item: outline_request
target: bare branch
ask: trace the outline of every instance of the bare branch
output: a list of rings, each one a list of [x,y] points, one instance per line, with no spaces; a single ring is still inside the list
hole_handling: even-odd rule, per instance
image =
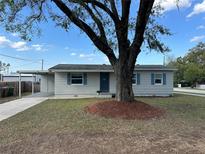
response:
[[[88,5],[84,4],[82,4],[84,8],[85,8],[92,18],[97,25],[100,32],[101,37],[106,44],[108,44],[107,41],[106,35],[105,32],[103,25],[103,24],[98,17],[94,14],[92,10]]]
[[[111,7],[113,13],[116,19],[117,18],[119,21],[119,17],[118,12],[116,7],[115,2],[114,0],[109,0]]]
[[[117,18],[116,17],[112,11],[110,9],[100,2],[95,0],[84,0],[84,2],[89,3],[90,3],[96,6],[104,11],[111,17],[115,24],[119,24],[119,19]]]

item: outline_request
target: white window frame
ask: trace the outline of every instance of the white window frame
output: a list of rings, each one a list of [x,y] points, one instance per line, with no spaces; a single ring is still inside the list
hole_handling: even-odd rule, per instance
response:
[[[134,78],[133,78],[135,75],[135,83],[132,82],[132,85],[136,85],[137,83],[137,73],[133,73],[132,81]]]
[[[70,80],[71,84],[72,85],[84,85],[84,78],[83,73],[71,73],[70,79],[71,81]],[[82,82],[83,83],[78,83],[80,84],[76,83],[72,83],[73,78],[72,78],[73,75],[81,75],[82,76]],[[81,79],[81,78],[74,78],[75,79]]]
[[[158,73],[154,73],[154,85],[163,85],[163,73]],[[156,79],[160,79],[161,81],[161,83],[156,83],[155,81]],[[161,78],[155,78],[157,77],[155,76],[160,74],[161,76]]]

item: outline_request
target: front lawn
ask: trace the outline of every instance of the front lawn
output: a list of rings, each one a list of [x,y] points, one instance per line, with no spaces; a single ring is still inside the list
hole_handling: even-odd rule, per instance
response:
[[[145,120],[130,120],[108,119],[92,115],[84,112],[84,107],[99,100],[95,99],[61,100],[48,100],[11,118],[0,122],[0,153],[72,153],[76,154],[99,153],[178,153],[191,153],[189,154],[205,153],[205,98],[199,97],[181,95],[177,95],[169,98],[137,98],[138,100],[166,109],[167,112],[165,117],[159,119]]]

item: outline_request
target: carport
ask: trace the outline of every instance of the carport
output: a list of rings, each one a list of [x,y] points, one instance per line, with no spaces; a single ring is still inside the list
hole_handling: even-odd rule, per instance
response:
[[[48,91],[48,84],[49,86],[48,80],[48,76],[53,76],[54,78],[54,73],[52,71],[44,70],[21,70],[16,72],[19,74],[19,88],[18,86],[19,90],[19,98],[23,97],[22,96],[21,91],[21,78],[22,74],[29,74],[33,76],[36,75],[41,75],[41,83],[40,81],[41,87],[43,87],[42,83],[43,85],[42,77],[45,76],[47,77],[46,81],[47,80],[46,86],[47,84],[47,93]],[[32,95],[34,95],[34,80],[32,80],[32,88],[31,86]],[[40,91],[42,90],[40,87]]]

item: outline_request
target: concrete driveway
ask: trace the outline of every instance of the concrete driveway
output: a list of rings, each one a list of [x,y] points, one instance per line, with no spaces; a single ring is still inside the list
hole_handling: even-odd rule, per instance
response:
[[[198,96],[205,97],[205,90],[201,90],[189,88],[174,88],[174,93],[185,94],[189,95]]]
[[[23,98],[15,100],[1,104],[0,105],[0,121],[1,121],[10,117],[31,107],[40,103],[48,99],[49,98],[43,97],[31,97],[29,98]]]

